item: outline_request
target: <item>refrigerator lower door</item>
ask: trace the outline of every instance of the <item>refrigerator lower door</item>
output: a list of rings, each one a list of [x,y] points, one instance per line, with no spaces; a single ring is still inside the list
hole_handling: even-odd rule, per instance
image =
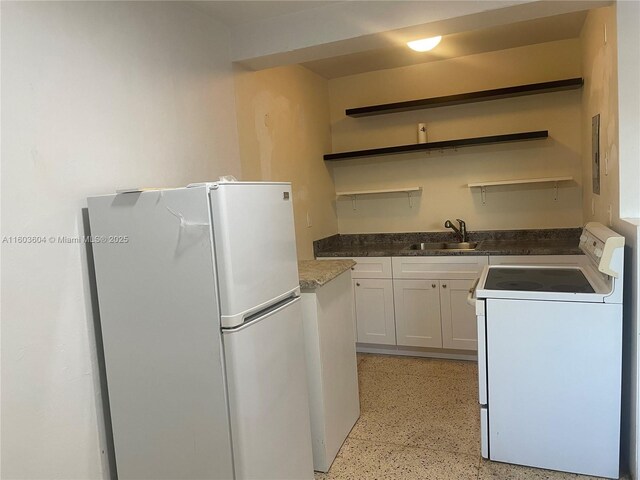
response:
[[[304,480],[313,478],[313,466],[304,343],[300,299],[296,298],[274,310],[235,329],[223,331],[223,339],[226,364],[234,462],[237,480],[254,479]]]
[[[299,285],[291,189],[290,183],[250,183],[237,182],[218,185],[210,191],[210,195],[219,289],[222,326],[230,328],[240,325],[247,317],[275,302],[299,291]]]

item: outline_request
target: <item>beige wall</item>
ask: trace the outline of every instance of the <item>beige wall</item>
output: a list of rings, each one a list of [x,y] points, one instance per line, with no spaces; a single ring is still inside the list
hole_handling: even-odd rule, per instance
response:
[[[618,140],[617,51],[616,16],[615,6],[589,11],[581,33],[583,74],[585,84],[582,95],[583,113],[582,117],[583,153],[583,209],[585,221],[597,221],[610,226],[619,216],[619,175]],[[600,113],[600,162],[601,190],[599,195],[592,192],[592,144],[591,128],[592,117]],[[607,32],[605,43],[605,27]]]
[[[640,131],[640,63],[640,51],[638,47],[640,43],[640,2],[617,2],[616,27],[617,32],[618,100],[619,134],[620,205],[620,216],[624,218],[640,218],[640,141],[638,135]]]
[[[640,142],[637,135],[640,130],[640,93],[638,87],[640,83],[640,62],[638,47],[640,43],[640,2],[616,2],[616,24],[618,48],[617,53],[618,71],[619,145],[620,188],[620,211],[623,218],[614,224],[614,228],[626,237],[626,253],[624,323],[625,353],[623,367],[624,376],[623,381],[625,397],[623,404],[623,458],[627,458],[632,478],[640,478],[640,468],[638,462],[640,458],[640,424],[639,420],[640,400],[639,384],[640,360],[638,349],[640,330]]]
[[[360,197],[355,211],[348,199],[336,202],[340,233],[442,230],[446,218],[464,218],[471,230],[494,229],[573,227],[582,225],[581,94],[579,90],[355,119],[344,116],[345,108],[581,76],[580,40],[573,39],[523,47],[406,67],[337,78],[329,81],[333,152],[415,143],[417,122],[426,122],[430,141],[537,130],[549,130],[550,139],[540,141],[467,148],[452,151],[410,154],[335,162],[333,166],[336,189],[340,191],[393,188],[399,186],[421,186],[424,190],[411,209],[405,195],[400,194]],[[483,206],[479,189],[469,190],[467,182],[546,177],[573,176],[574,182],[560,185],[559,198],[555,201],[552,186],[489,187]]]
[[[639,329],[638,314],[640,264],[638,254],[640,247],[640,219],[620,218],[622,210],[626,216],[640,213],[638,201],[640,188],[638,148],[638,46],[638,7],[636,2],[618,2],[614,6],[593,10],[588,13],[581,35],[585,84],[583,95],[583,121],[584,213],[586,221],[595,220],[609,225],[626,238],[625,263],[624,321],[622,426],[621,447],[623,466],[629,468],[634,478],[638,478],[638,336]],[[600,139],[601,165],[601,195],[593,194],[591,186],[592,170],[591,119],[597,112],[601,114]],[[611,217],[608,211],[611,205]]]
[[[313,259],[312,241],[337,233],[337,223],[334,205],[335,190],[330,172],[321,155],[331,150],[331,141],[329,125],[328,81],[300,66],[290,66],[254,72],[236,68],[236,97],[240,152],[244,180],[292,181],[298,258],[303,259]]]
[[[228,33],[225,27],[187,5],[176,2],[2,2],[2,99],[1,193],[2,236],[85,236],[82,213],[88,195],[112,193],[118,188],[136,186],[180,186],[229,174],[239,175],[232,68],[228,55]],[[2,390],[1,407],[2,429],[2,479],[87,479],[110,478],[107,459],[108,445],[104,427],[94,327],[94,313],[85,245],[53,243],[42,244],[2,244]]]

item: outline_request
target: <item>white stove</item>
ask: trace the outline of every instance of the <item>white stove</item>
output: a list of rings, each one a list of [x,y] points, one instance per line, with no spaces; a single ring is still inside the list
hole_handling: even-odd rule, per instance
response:
[[[624,238],[600,224],[590,223],[585,226],[579,245],[585,254],[584,260],[572,265],[553,266],[519,265],[485,267],[474,292],[470,292],[470,300],[475,302],[478,321],[478,361],[481,414],[482,456],[491,460],[618,479],[619,460],[622,335],[622,291]]]

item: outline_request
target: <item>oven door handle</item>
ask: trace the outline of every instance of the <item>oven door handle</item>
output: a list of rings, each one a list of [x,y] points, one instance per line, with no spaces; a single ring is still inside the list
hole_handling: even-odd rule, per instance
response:
[[[469,289],[467,297],[467,303],[472,306],[476,306],[476,301],[475,292],[480,279],[481,278],[476,278],[471,288]]]

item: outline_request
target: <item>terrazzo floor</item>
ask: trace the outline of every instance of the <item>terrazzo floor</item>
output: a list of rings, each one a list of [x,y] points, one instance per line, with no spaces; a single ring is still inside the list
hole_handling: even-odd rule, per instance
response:
[[[358,354],[358,364],[361,410],[361,416],[343,445],[329,472],[315,474],[315,480],[411,480],[415,479],[432,480],[485,480],[489,479],[512,480],[543,480],[590,479],[597,478],[485,461],[479,455],[479,410],[477,402],[477,365],[472,362]]]

